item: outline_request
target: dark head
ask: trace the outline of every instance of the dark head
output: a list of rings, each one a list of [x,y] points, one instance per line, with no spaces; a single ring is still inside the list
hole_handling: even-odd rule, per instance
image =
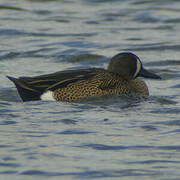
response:
[[[157,79],[161,79],[161,77],[157,75],[150,72],[143,68],[143,66],[139,58],[139,57],[132,53],[128,52],[123,52],[125,53],[120,53],[114,56],[110,61],[110,63],[108,67],[108,71],[119,74],[121,76],[125,79],[128,80],[134,79],[139,76],[141,76],[147,78]]]

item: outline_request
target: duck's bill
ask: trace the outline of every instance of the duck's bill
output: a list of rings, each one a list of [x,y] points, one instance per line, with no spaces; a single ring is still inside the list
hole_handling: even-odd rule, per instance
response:
[[[143,68],[142,68],[140,72],[139,71],[139,76],[146,78],[157,79],[161,79],[161,77],[155,74],[150,72]]]

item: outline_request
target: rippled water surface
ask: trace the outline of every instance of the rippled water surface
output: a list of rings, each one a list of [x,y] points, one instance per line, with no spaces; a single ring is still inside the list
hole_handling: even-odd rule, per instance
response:
[[[125,1],[109,0],[23,0],[0,0],[0,150],[0,179],[58,179],[155,179],[180,179],[180,66],[180,0],[129,0]],[[54,72],[62,70],[92,67],[107,67],[109,58],[122,51],[131,51],[138,55],[146,68],[153,71],[162,77],[162,80],[146,80],[150,91],[150,97],[133,97],[119,96],[92,98],[88,98],[77,103],[53,102],[38,101],[22,103],[13,84],[7,79],[5,75],[17,76],[32,76]]]

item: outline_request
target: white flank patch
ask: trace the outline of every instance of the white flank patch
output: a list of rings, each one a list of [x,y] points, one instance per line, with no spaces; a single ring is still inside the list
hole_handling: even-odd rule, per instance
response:
[[[50,101],[55,101],[54,97],[53,96],[53,92],[52,91],[48,91],[44,93],[40,96],[41,100]]]
[[[136,70],[135,74],[134,75],[135,78],[140,71],[141,69],[141,63],[139,59],[137,59]]]

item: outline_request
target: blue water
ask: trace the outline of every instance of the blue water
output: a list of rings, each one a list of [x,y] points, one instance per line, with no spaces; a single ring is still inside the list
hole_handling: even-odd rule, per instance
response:
[[[125,1],[109,0],[72,0],[68,1],[54,0],[21,0],[0,0],[0,7],[0,142],[0,179],[19,180],[30,179],[34,180],[42,178],[47,179],[120,179],[150,179],[167,180],[180,179],[180,81],[180,0],[129,0]],[[117,96],[92,98],[88,98],[77,103],[39,101],[23,103],[19,97],[13,84],[7,79],[5,75],[17,76],[32,76],[70,69],[93,67],[107,67],[109,58],[122,51],[130,51],[139,56],[146,68],[153,71],[162,77],[162,80],[145,80],[149,88],[150,97]]]

